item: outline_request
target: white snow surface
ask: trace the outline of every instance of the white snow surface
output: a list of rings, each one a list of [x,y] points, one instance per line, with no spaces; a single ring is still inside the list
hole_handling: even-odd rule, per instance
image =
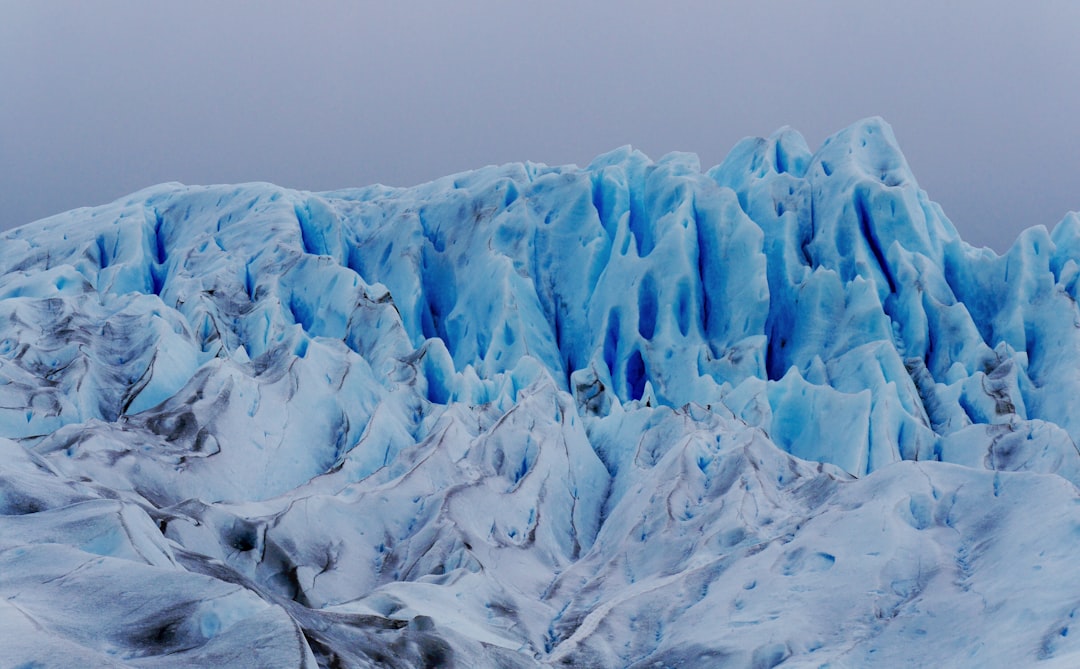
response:
[[[815,154],[792,129],[738,144],[723,164],[703,173],[692,154],[671,154],[656,162],[627,147],[601,156],[586,168],[519,164],[485,168],[406,189],[379,186],[323,193],[298,192],[267,184],[201,187],[163,184],[100,207],[72,211],[5,233],[0,240],[0,667],[715,667],[1080,666],[1080,308],[1080,218],[1071,213],[1053,230],[1029,228],[1005,256],[968,246],[916,183],[887,123],[869,118],[831,137]]]

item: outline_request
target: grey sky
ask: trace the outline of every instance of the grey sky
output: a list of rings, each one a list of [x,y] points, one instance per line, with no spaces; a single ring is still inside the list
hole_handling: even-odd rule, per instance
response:
[[[209,2],[0,0],[0,229],[75,207],[102,203],[157,182],[213,183],[264,180],[291,187],[318,190],[380,182],[405,186],[485,164],[524,160],[585,164],[595,155],[629,142],[655,158],[673,149],[697,152],[706,167],[719,162],[737,140],[791,125],[802,131],[812,146],[862,116],[881,115],[891,123],[918,180],[971,242],[1004,250],[1024,226],[1053,225],[1080,200],[1080,2],[596,2],[578,1],[493,2]]]

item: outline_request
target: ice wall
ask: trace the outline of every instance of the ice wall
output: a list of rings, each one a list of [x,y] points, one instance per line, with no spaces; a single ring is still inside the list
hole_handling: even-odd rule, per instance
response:
[[[1061,505],[1044,529],[1069,524],[1080,468],[1078,450],[1080,220],[1072,213],[1052,231],[1033,227],[1003,256],[965,245],[943,213],[918,187],[886,123],[869,118],[831,137],[815,154],[793,129],[738,144],[722,164],[703,173],[692,154],[671,154],[655,162],[628,147],[600,156],[585,168],[518,164],[485,168],[404,190],[379,186],[311,194],[265,184],[201,187],[165,183],[98,208],[70,211],[0,237],[0,519],[4,524],[1,622],[30,636],[2,658],[24,659],[57,634],[84,663],[223,662],[262,634],[286,666],[564,663],[587,666],[719,661],[766,666],[815,653],[841,659],[845,628],[862,630],[855,657],[899,657],[928,619],[974,608],[968,581],[986,585],[982,612],[1004,629],[1023,603],[1010,607],[1009,569],[1035,566],[1027,552],[1008,552],[1025,504]],[[50,582],[77,572],[79,588],[104,580],[133,597],[97,627],[56,616],[68,604]],[[1002,647],[957,640],[948,625],[929,634],[928,652],[959,661]],[[1042,596],[1046,626],[1064,616],[1065,595],[1034,577],[1024,587]],[[882,632],[859,605],[906,619],[899,632]],[[1063,537],[1043,562],[1064,574],[1073,541]],[[118,628],[126,607],[148,607],[146,630]],[[822,607],[837,618],[797,626],[775,623]],[[877,595],[850,601],[831,593],[835,578]],[[1068,656],[1065,634],[1041,647],[1045,657]],[[152,598],[157,571],[165,570],[165,599]],[[878,539],[863,538],[879,516],[888,518]],[[87,590],[77,604],[91,611],[101,604]],[[1013,530],[989,527],[990,508]],[[739,637],[732,620],[760,631]]]

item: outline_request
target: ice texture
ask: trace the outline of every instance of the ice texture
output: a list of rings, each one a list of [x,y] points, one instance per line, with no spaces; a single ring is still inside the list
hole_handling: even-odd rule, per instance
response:
[[[0,665],[66,667],[534,667],[1078,666],[1080,598],[1080,450],[1080,217],[1071,213],[1053,230],[1030,228],[1004,256],[966,245],[941,210],[920,190],[886,122],[868,118],[828,139],[816,153],[791,128],[739,143],[721,165],[703,172],[691,153],[652,159],[627,147],[598,157],[588,167],[511,164],[459,174],[412,188],[369,187],[314,194],[263,184],[199,187],[163,183],[104,206],[66,212],[0,236]]]

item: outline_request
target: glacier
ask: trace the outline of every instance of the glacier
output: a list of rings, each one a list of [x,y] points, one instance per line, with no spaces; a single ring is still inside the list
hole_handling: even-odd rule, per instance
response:
[[[518,164],[489,167],[410,188],[368,187],[313,194],[266,184],[151,187],[107,205],[71,211],[6,232],[0,243],[0,665],[24,667],[652,667],[1077,666],[1080,662],[1080,491],[1080,216],[1024,231],[1005,255],[971,247],[916,182],[888,124],[874,117],[838,132],[814,153],[792,128],[740,142],[720,165],[704,172],[693,154],[673,153],[655,162],[626,146],[583,167]]]

